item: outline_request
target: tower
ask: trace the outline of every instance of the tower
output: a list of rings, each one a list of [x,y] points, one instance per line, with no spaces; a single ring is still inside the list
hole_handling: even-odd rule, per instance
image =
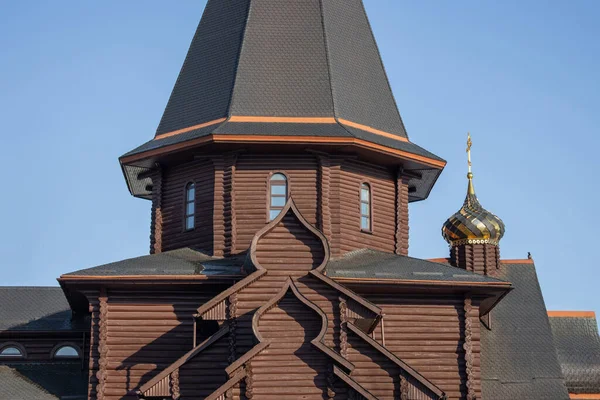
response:
[[[454,214],[443,224],[442,235],[450,246],[450,261],[452,265],[474,272],[492,276],[499,267],[500,257],[499,242],[503,237],[505,230],[504,222],[498,217],[481,206],[474,190],[471,157],[472,140],[469,133],[467,144],[468,168],[468,185],[466,198],[461,209]]]
[[[335,257],[363,247],[404,255],[408,254],[408,202],[426,199],[446,162],[410,141],[399,113],[361,0],[307,0],[291,2],[263,0],[209,0],[172,93],[153,139],[122,156],[120,162],[130,191],[134,196],[152,200],[151,254],[190,246],[216,256],[230,256],[247,252],[253,234],[270,221],[291,196],[308,221],[325,233]]]

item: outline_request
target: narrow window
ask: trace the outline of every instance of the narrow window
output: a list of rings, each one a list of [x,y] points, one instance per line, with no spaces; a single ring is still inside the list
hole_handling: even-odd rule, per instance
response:
[[[361,219],[361,230],[366,231],[372,231],[371,214],[371,193],[370,186],[365,183],[361,185],[360,201]]]
[[[271,176],[270,181],[269,220],[275,219],[280,213],[286,204],[288,195],[287,180],[286,176],[280,173],[276,173]]]
[[[24,357],[24,354],[22,350],[15,346],[7,346],[0,351],[0,358],[19,358]]]
[[[185,217],[185,230],[193,230],[195,227],[195,183],[190,183],[186,186]]]
[[[54,358],[79,358],[79,353],[77,349],[72,346],[69,345],[65,345],[60,347],[54,352]]]

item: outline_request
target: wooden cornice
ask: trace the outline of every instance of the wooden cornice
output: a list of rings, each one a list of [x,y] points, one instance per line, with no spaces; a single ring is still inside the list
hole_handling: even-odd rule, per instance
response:
[[[600,393],[596,394],[579,394],[569,393],[569,398],[572,399],[591,400],[600,400]]]
[[[351,331],[372,347],[379,352],[427,388],[441,399],[445,397],[445,393],[435,385],[399,358],[364,332],[354,324],[348,322],[347,325],[350,331]]]
[[[366,278],[355,278],[335,277],[334,280],[339,283],[345,283],[358,284],[363,283],[368,284],[395,285],[418,286],[429,287],[433,286],[442,287],[452,287],[475,288],[497,288],[508,289],[512,287],[511,282],[479,282],[457,281],[422,280],[394,279]]]
[[[444,169],[446,162],[415,154],[405,151],[392,148],[365,140],[352,137],[331,137],[309,136],[288,136],[266,135],[212,134],[198,138],[170,145],[120,158],[121,164],[127,164],[145,159],[151,157],[160,156],[181,150],[185,148],[189,148],[210,143],[275,143],[298,144],[319,144],[342,145],[352,145],[396,157],[417,162],[436,169]]]
[[[86,282],[84,283],[100,282],[104,283],[111,282],[129,282],[142,283],[145,281],[161,281],[161,283],[168,283],[174,281],[195,281],[240,279],[244,275],[215,275],[211,276],[205,275],[130,275],[100,276],[78,275],[63,275],[57,280],[60,282]]]

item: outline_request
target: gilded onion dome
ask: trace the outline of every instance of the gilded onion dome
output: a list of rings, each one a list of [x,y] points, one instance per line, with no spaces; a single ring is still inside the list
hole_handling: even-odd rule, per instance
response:
[[[442,235],[447,242],[453,246],[465,244],[490,244],[497,245],[504,234],[505,228],[503,221],[498,217],[481,206],[475,193],[473,182],[473,175],[471,169],[471,162],[470,151],[472,143],[469,134],[467,145],[468,160],[469,164],[467,196],[461,209],[449,218],[444,224],[442,228]]]

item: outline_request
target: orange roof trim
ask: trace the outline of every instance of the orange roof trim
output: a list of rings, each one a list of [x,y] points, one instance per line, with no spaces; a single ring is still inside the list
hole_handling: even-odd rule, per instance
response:
[[[331,117],[279,117],[257,116],[232,116],[228,118],[221,118],[185,128],[157,135],[154,139],[157,140],[213,125],[227,121],[232,122],[245,123],[286,123],[309,124],[333,124],[340,123],[344,125],[362,130],[399,141],[410,142],[407,138],[355,122],[343,119],[338,119]]]
[[[191,131],[202,128],[217,124],[226,121],[226,118],[218,119],[200,124],[185,128],[157,135],[154,140],[164,139],[164,138],[173,136]]]
[[[579,318],[596,318],[596,315],[594,311],[548,311],[548,316],[551,317],[558,317]]]
[[[499,261],[502,264],[534,264],[534,260],[532,259],[505,259]]]
[[[600,400],[600,393],[598,394],[576,394],[570,393],[569,396],[570,399],[592,400]]]
[[[401,157],[405,159],[417,161],[436,168],[445,168],[446,161],[437,160],[381,145],[364,140],[350,137],[334,137],[300,136],[241,135],[223,134],[212,134],[207,136],[163,147],[124,157],[120,159],[121,163],[127,163],[143,159],[152,156],[166,154],[187,147],[191,147],[211,142],[220,143],[253,143],[268,142],[273,143],[332,144],[355,145],[383,153]]]

